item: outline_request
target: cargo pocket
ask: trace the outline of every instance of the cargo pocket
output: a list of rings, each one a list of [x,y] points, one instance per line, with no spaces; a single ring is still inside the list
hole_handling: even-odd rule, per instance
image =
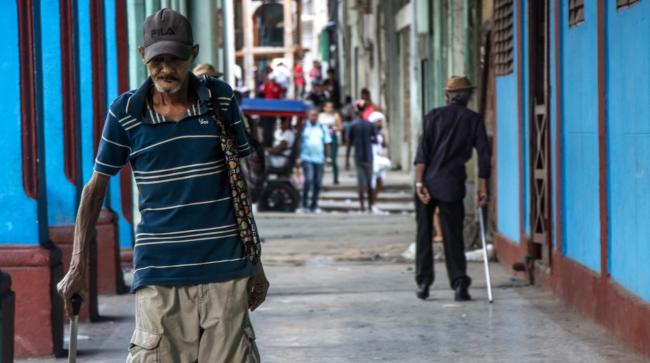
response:
[[[129,353],[127,360],[127,363],[159,363],[158,347],[163,334],[159,334],[150,332],[136,328],[133,334],[130,342]]]
[[[260,358],[258,350],[256,344],[255,339],[255,335],[252,326],[249,324],[243,328],[243,338],[245,341],[246,350],[245,355],[245,363],[260,363]]]

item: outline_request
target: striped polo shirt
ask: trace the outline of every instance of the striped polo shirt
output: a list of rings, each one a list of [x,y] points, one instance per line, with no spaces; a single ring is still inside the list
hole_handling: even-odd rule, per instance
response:
[[[199,79],[190,73],[189,88],[197,100],[186,111],[178,123],[154,111],[148,95],[154,84],[149,77],[139,89],[120,95],[111,106],[105,122],[94,169],[98,173],[114,176],[126,163],[130,163],[139,192],[139,208],[142,218],[136,229],[134,252],[134,278],[132,290],[145,285],[181,285],[220,282],[251,276],[254,272],[253,266],[245,254],[236,224],[224,156],[221,148],[218,126],[213,117],[212,95],[216,92],[217,110],[235,139],[240,158],[251,152],[237,104],[230,86],[220,80],[204,77]]]

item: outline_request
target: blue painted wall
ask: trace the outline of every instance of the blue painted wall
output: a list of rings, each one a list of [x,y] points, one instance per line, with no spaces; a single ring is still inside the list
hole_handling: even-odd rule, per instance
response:
[[[91,26],[90,9],[90,4],[89,0],[77,0],[77,7],[78,34],[79,80],[80,94],[79,92],[80,112],[81,136],[81,166],[83,183],[85,183],[92,177],[94,162],[93,147],[93,105],[92,82]]]
[[[565,255],[595,271],[600,272],[600,243],[598,158],[597,75],[597,31],[596,2],[585,2],[585,22],[569,29],[568,20],[568,2],[562,2],[562,49],[561,60],[562,84],[563,160],[563,250]]]
[[[497,143],[496,147],[497,167],[497,228],[499,233],[518,244],[520,237],[520,222],[519,203],[520,199],[519,190],[519,151],[517,89],[517,41],[516,32],[513,33],[514,40],[513,73],[496,77],[496,90],[497,94],[496,103],[496,131]],[[513,23],[516,24],[517,17]],[[516,15],[519,10],[515,10]]]
[[[41,29],[43,72],[43,103],[45,150],[47,157],[46,165],[48,212],[48,222],[50,226],[74,225],[78,198],[78,186],[73,185],[65,176],[64,167],[64,145],[62,99],[60,26],[59,3],[55,1],[41,1]]]
[[[608,183],[610,227],[608,263],[611,276],[620,284],[639,296],[646,301],[650,301],[650,88],[650,1],[641,1],[628,9],[616,10],[616,1],[608,0],[606,7],[607,45],[606,49],[607,85],[608,169]]]
[[[115,16],[115,0],[105,0],[104,5],[105,41],[106,67],[106,105],[109,106],[118,95],[118,71],[117,46]],[[110,183],[110,191],[108,204],[118,217],[119,235],[120,248],[128,248],[132,247],[133,238],[132,227],[124,217],[122,212],[120,178],[118,173],[118,176],[112,177]]]
[[[0,244],[34,244],[40,242],[43,237],[39,232],[38,223],[38,202],[28,197],[24,191],[22,179],[21,124],[20,73],[19,44],[17,1],[5,1],[0,3],[0,23],[3,27],[4,31],[0,41],[0,47],[3,51],[0,57],[0,83],[3,88],[3,95],[0,99],[0,112],[3,116],[3,138],[0,144],[0,162],[4,166],[0,188]],[[43,221],[44,227],[48,224]]]

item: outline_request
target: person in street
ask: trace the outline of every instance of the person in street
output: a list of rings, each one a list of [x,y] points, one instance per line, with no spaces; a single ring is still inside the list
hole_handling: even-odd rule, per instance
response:
[[[360,111],[360,115],[363,120],[368,120],[371,113],[375,112],[377,110],[377,106],[373,103],[370,91],[364,87],[361,91],[360,95],[360,99],[356,101],[356,106]]]
[[[282,97],[280,98],[285,98],[291,83],[291,72],[286,66],[283,62],[279,62],[272,72],[271,77],[276,83],[282,87]]]
[[[238,164],[233,154],[243,158],[251,152],[231,87],[223,81],[209,77],[198,78],[189,71],[200,49],[193,42],[191,24],[182,14],[163,8],[146,19],[143,25],[144,41],[139,53],[149,73],[149,78],[136,90],[122,94],[110,105],[95,161],[94,172],[83,190],[75,228],[73,252],[70,269],[56,287],[64,299],[66,313],[71,316],[71,298],[75,295],[87,296],[85,277],[88,270],[88,252],[110,177],[116,175],[125,164],[130,163],[140,195],[139,209],[143,219],[136,230],[133,252],[134,271],[132,289],[135,294],[135,329],[131,338],[127,362],[229,362],[260,361],[248,310],[254,311],[264,301],[269,286],[259,255],[258,243],[247,244],[256,233],[244,190],[237,188],[242,179],[237,169],[226,164]],[[221,126],[229,129],[227,136]]]
[[[287,166],[295,140],[295,135],[291,127],[291,118],[287,117],[282,118],[280,129],[276,131],[274,144],[272,148],[268,150],[268,160],[270,165],[274,168],[283,168]]]
[[[282,85],[277,82],[275,78],[274,71],[271,71],[265,74],[266,79],[262,89],[265,99],[281,99],[283,96],[283,90]]]
[[[481,116],[466,108],[474,88],[466,77],[453,76],[448,80],[445,88],[446,106],[434,109],[426,115],[422,135],[415,158],[416,204],[417,234],[416,239],[416,272],[415,279],[418,287],[416,294],[419,299],[426,299],[429,295],[429,288],[434,280],[432,241],[433,216],[437,206],[440,211],[440,219],[442,231],[446,266],[451,287],[455,292],[455,301],[463,301],[470,300],[469,287],[472,281],[467,274],[463,235],[465,184],[467,178],[465,164],[471,157],[473,148],[477,149],[479,169],[479,181],[478,204],[482,207],[488,204],[487,181],[490,175],[490,151],[484,122]]]
[[[305,99],[311,102],[312,106],[318,109],[322,109],[322,108],[327,100],[328,96],[325,92],[325,87],[321,81],[313,81],[312,84],[312,88]]]
[[[349,127],[354,119],[355,111],[355,106],[350,95],[346,95],[343,106],[341,108],[340,113],[342,120],[343,127],[342,136],[342,140],[343,144],[347,144],[347,136],[349,131]]]
[[[305,93],[305,79],[302,60],[297,62],[293,69],[293,78],[295,90],[295,94],[297,98],[303,98]]]
[[[268,99],[281,99],[283,96],[283,91],[282,86],[275,81],[273,77],[273,70],[268,66],[265,71],[265,81],[262,87],[263,98]],[[273,144],[277,121],[275,116],[264,116],[260,118],[260,123],[262,127],[262,143],[265,148],[270,148]]]
[[[329,101],[333,102],[335,110],[339,110],[341,107],[341,88],[340,83],[336,77],[336,72],[334,68],[328,68],[327,73],[327,77],[326,81],[327,83],[327,92]]]
[[[318,122],[319,111],[314,108],[309,111],[309,119],[302,132],[300,157],[304,180],[302,193],[302,207],[304,211],[308,211],[316,213],[320,212],[318,204],[325,162],[330,158],[330,146],[332,141],[329,130],[323,125]]]
[[[357,110],[357,119],[351,124],[348,136],[346,154],[346,170],[350,171],[350,156],[352,148],[354,148],[354,154],[360,210],[362,213],[366,211],[365,204],[366,196],[368,203],[368,208],[371,212],[374,204],[372,184],[373,166],[373,152],[372,145],[376,142],[377,130],[371,122],[359,118],[359,110]]]
[[[332,141],[330,149],[332,162],[333,184],[339,184],[339,172],[337,160],[339,144],[339,135],[342,129],[342,124],[340,116],[334,107],[334,103],[331,101],[327,101],[318,117],[318,122],[327,128],[330,132],[331,139]]]
[[[376,141],[372,144],[373,156],[373,165],[372,188],[374,192],[373,196],[373,200],[376,204],[378,197],[383,185],[386,175],[386,171],[390,166],[391,163],[389,159],[384,156],[384,149],[386,146],[385,139],[382,131],[385,118],[383,114],[377,111],[376,111],[369,115],[369,121],[374,124],[377,131]],[[383,212],[375,205],[373,208],[373,212],[379,214]]]
[[[312,67],[309,72],[310,79],[312,83],[315,82],[321,83],[322,81],[322,66],[320,61],[318,60],[313,60],[312,65]]]
[[[197,77],[205,75],[216,78],[221,78],[223,75],[223,73],[216,70],[213,65],[206,63],[202,63],[195,66],[192,72]]]

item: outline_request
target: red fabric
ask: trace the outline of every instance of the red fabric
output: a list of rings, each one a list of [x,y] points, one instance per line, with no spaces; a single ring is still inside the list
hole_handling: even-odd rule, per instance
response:
[[[282,98],[283,89],[280,85],[273,81],[266,81],[264,84],[263,88],[264,98],[269,99],[278,99]]]
[[[294,75],[294,81],[295,85],[300,86],[301,86],[305,84],[305,80],[303,74],[303,69],[302,65],[298,64],[294,67],[293,71]]]
[[[368,120],[371,113],[375,111],[375,105],[372,103],[365,107],[362,113],[362,117],[364,120]]]

